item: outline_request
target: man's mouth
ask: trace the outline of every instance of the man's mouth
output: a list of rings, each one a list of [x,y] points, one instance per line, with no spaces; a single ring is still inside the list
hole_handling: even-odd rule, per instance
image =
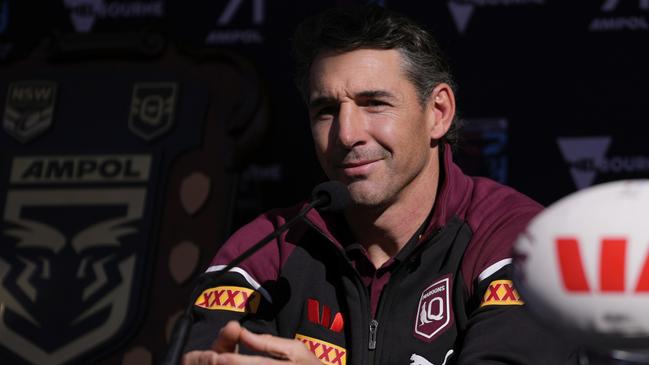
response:
[[[354,176],[365,175],[369,173],[375,166],[377,162],[381,159],[373,159],[371,160],[364,160],[345,162],[340,164],[340,167],[346,176]]]

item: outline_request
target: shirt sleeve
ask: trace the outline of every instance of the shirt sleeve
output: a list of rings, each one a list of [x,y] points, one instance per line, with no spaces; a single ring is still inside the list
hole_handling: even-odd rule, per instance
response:
[[[473,298],[471,298],[469,307],[473,309],[469,316],[466,330],[460,340],[462,349],[459,355],[457,364],[467,365],[484,364],[523,364],[527,365],[568,364],[578,364],[576,348],[561,336],[536,322],[525,309],[524,303],[518,294],[511,280],[511,263],[504,261],[478,277],[475,285]]]
[[[240,268],[235,267],[214,283],[201,291],[193,306],[194,323],[186,346],[185,351],[209,349],[216,338],[219,331],[226,323],[232,320],[238,321],[245,327],[253,332],[262,333],[277,334],[274,318],[273,300],[270,293],[272,289],[267,286],[263,287],[254,281],[249,274]],[[219,270],[214,265],[211,269]]]
[[[229,321],[236,320],[244,327],[254,332],[277,335],[275,300],[278,292],[276,285],[281,263],[281,256],[278,241],[272,241],[239,264],[200,289],[200,293],[193,304],[194,323],[184,352],[209,349],[216,338],[220,329]],[[212,274],[224,269],[228,263],[273,231],[277,223],[267,214],[259,217],[235,233],[219,250],[206,272]]]

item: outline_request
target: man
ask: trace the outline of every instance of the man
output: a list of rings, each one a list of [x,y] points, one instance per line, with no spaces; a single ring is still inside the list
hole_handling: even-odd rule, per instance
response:
[[[450,144],[455,138],[455,102],[452,79],[440,51],[431,36],[407,18],[373,7],[353,10],[333,9],[303,23],[296,32],[298,83],[307,102],[317,157],[328,177],[346,184],[353,202],[342,214],[308,213],[306,223],[298,225],[224,276],[221,283],[205,291],[195,304],[197,321],[184,359],[186,364],[408,364],[560,364],[569,355],[544,332],[531,324],[510,279],[510,250],[516,236],[542,207],[525,196],[489,180],[465,176],[452,161]],[[302,206],[267,212],[234,234],[216,255],[210,270],[221,270],[228,262],[298,212]]]

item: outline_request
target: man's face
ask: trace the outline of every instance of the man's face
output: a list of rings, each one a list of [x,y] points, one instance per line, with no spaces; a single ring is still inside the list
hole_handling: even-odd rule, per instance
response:
[[[319,162],[329,178],[343,182],[348,186],[353,202],[362,206],[381,206],[394,203],[414,185],[427,180],[432,168],[431,129],[436,116],[433,110],[420,104],[415,86],[406,78],[402,66],[403,60],[398,50],[382,50],[360,49],[345,53],[321,52],[316,58],[311,68],[310,76],[309,109],[312,133]]]

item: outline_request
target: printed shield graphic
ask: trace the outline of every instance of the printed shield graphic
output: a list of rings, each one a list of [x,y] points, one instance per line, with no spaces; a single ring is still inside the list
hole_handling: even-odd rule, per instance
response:
[[[451,290],[450,277],[446,276],[432,284],[423,291],[418,305],[414,331],[415,337],[423,340],[429,342],[439,335],[452,324],[452,317],[453,317],[450,300],[451,296]]]
[[[143,275],[136,275],[136,267],[142,264],[143,230],[140,226],[145,204],[146,188],[109,188],[72,190],[58,189],[28,190],[13,190],[8,193],[4,213],[3,245],[0,249],[0,295],[6,305],[0,319],[0,344],[32,363],[60,364],[93,350],[130,327],[127,314],[133,310],[136,282]]]

